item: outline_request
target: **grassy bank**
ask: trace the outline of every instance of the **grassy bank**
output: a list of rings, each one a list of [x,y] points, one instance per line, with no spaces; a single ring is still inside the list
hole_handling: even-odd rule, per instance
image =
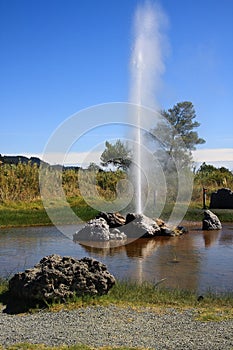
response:
[[[163,288],[160,283],[156,285],[156,284],[145,282],[139,284],[135,282],[125,281],[117,281],[116,285],[113,287],[107,295],[93,297],[89,296],[77,297],[65,303],[54,303],[38,306],[38,304],[34,306],[31,305],[25,308],[25,301],[22,302],[23,307],[22,312],[36,312],[42,307],[47,309],[47,311],[56,312],[63,309],[70,310],[76,309],[81,307],[94,306],[100,305],[106,307],[110,305],[115,305],[121,307],[129,307],[136,308],[148,307],[154,309],[155,312],[165,312],[167,308],[174,308],[182,312],[184,309],[195,309],[197,319],[204,321],[220,321],[224,319],[233,319],[233,293],[223,294],[217,294],[209,292],[204,294],[200,297],[197,293],[191,291],[176,289]],[[5,305],[9,304],[10,299],[6,282],[2,281],[0,284],[0,302]],[[19,299],[17,302],[17,309],[20,305]]]
[[[38,200],[31,202],[7,202],[0,205],[0,227],[12,227],[44,225],[52,225],[51,221],[45,209],[44,209],[42,201]],[[95,201],[92,199],[93,207],[89,206],[81,197],[73,197],[68,199],[71,208],[81,221],[87,221],[96,216],[98,212],[95,208]],[[192,203],[189,207],[184,217],[184,220],[201,222],[203,218],[203,210],[199,203]],[[221,209],[214,209],[213,212],[218,215],[221,222],[233,222],[233,210]],[[60,224],[72,224],[73,222],[69,220],[66,216],[62,215],[62,207],[52,208],[52,203],[50,209],[56,211],[57,215],[59,218]],[[162,211],[161,218],[166,221],[170,216],[173,206],[168,206]]]
[[[47,225],[52,225],[51,221],[43,205],[42,201],[38,200],[31,202],[14,202],[10,201],[0,205],[0,227],[13,227]],[[96,216],[98,211],[91,207],[87,205],[85,201],[80,197],[75,197],[68,200],[71,208],[81,221],[87,221]],[[58,206],[53,208],[52,203],[50,210],[56,211],[60,224],[71,224],[74,223],[62,215],[63,208]]]

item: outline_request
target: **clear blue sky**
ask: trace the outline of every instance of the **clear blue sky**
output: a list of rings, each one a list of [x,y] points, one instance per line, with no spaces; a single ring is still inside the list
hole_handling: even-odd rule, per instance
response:
[[[66,118],[82,109],[98,104],[112,102],[127,102],[129,95],[129,63],[132,47],[132,25],[135,8],[143,1],[129,0],[0,0],[0,114],[1,118],[0,141],[0,154],[41,154],[50,135]],[[198,130],[200,136],[206,139],[206,143],[198,148],[204,150],[214,149],[212,156],[216,162],[223,160],[221,150],[227,148],[232,158],[233,140],[233,71],[232,67],[233,57],[233,0],[160,0],[160,4],[169,19],[169,25],[166,32],[169,44],[169,52],[164,61],[166,70],[162,77],[163,86],[157,98],[162,108],[168,109],[178,102],[187,100],[193,102],[197,115],[197,119],[201,124]],[[81,147],[80,151],[88,151],[88,145],[86,141]],[[224,159],[229,165],[233,159]]]

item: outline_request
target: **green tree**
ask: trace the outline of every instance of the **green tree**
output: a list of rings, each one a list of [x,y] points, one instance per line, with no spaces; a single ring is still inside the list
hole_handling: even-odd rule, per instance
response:
[[[197,171],[195,175],[195,182],[204,186],[207,186],[211,188],[226,187],[232,187],[233,181],[233,173],[228,169],[224,167],[217,168],[212,165],[209,165],[204,162]]]
[[[96,171],[97,172],[102,170],[100,166],[97,164],[93,162],[91,162],[88,167],[87,169],[90,171]]]
[[[195,122],[196,115],[194,107],[191,102],[186,101],[178,103],[171,109],[161,111],[161,115],[164,117],[151,132],[152,138],[159,143],[159,149],[156,153],[157,157],[164,169],[169,171],[176,167],[181,167],[191,166],[192,162],[192,151],[196,149],[196,145],[205,143],[205,140],[199,137],[195,129],[201,125],[196,120]]]
[[[111,144],[110,142],[106,141],[105,146],[106,147],[102,154],[100,158],[101,162],[101,165],[107,167],[108,165],[112,165],[118,169],[120,169],[127,170],[131,163],[132,156],[131,151],[126,144],[125,144],[119,140],[117,140],[115,144]]]

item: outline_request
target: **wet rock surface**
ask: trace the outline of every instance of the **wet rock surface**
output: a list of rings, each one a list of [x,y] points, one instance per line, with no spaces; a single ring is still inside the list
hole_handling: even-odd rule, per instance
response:
[[[62,257],[55,254],[43,258],[34,268],[28,269],[23,272],[14,275],[9,282],[9,292],[11,297],[20,299],[46,301],[64,301],[76,295],[80,296],[85,295],[100,295],[107,294],[109,290],[115,283],[115,279],[109,272],[104,264],[94,259],[85,257],[85,258],[78,260],[71,257]]]

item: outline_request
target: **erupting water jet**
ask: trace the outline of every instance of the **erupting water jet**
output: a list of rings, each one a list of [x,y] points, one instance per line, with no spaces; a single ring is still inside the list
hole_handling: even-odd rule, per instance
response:
[[[160,9],[147,2],[143,6],[138,7],[135,14],[134,27],[134,43],[131,61],[131,84],[130,101],[138,106],[135,118],[137,126],[134,137],[136,145],[134,151],[133,172],[135,175],[133,180],[135,189],[135,209],[137,213],[142,214],[144,205],[142,193],[143,191],[143,166],[142,162],[144,161],[142,154],[143,136],[142,127],[143,117],[142,106],[144,106],[156,109],[156,102],[154,94],[155,90],[158,88],[160,76],[164,70],[164,66],[162,60],[162,51],[160,27],[164,19],[164,17]]]

